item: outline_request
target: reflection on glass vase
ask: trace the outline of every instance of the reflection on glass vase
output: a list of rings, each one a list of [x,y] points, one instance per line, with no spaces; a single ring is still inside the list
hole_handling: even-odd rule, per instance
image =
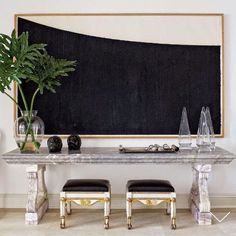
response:
[[[197,138],[196,143],[199,149],[199,152],[206,151],[211,151],[211,146],[210,131],[207,123],[206,112],[205,107],[202,107],[199,123],[198,128],[197,134]]]
[[[206,107],[206,117],[208,128],[209,128],[210,136],[211,149],[214,150],[215,150],[215,137],[213,125],[212,121],[209,107]]]
[[[28,111],[23,111],[23,115],[16,120],[15,123],[14,130],[14,134],[15,140],[17,144],[21,151],[22,152],[38,152],[39,149],[44,135],[44,123],[40,117],[36,116],[37,115],[37,111],[33,110],[32,113]]]

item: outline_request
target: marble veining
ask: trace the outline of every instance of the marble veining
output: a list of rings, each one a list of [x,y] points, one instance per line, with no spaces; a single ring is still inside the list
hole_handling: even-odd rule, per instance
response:
[[[208,225],[212,223],[212,216],[210,212],[211,208],[208,192],[208,178],[212,169],[212,164],[228,164],[236,158],[235,155],[223,149],[218,147],[213,151],[209,152],[199,153],[196,148],[190,150],[180,151],[176,153],[143,153],[139,154],[135,153],[127,153],[129,154],[119,153],[119,148],[82,148],[79,153],[69,152],[65,148],[59,153],[50,154],[47,148],[41,148],[39,153],[21,153],[18,148],[1,156],[8,164],[27,164],[26,171],[28,182],[28,199],[26,209],[25,220],[26,224],[38,224],[40,220],[48,209],[48,205],[47,190],[44,178],[44,174],[47,164],[122,164],[188,164],[192,165],[193,181],[189,199],[190,208],[196,221],[202,225]]]
[[[138,154],[126,153],[128,154],[119,153],[119,148],[109,148],[106,147],[102,148],[82,148],[79,153],[70,152],[64,147],[60,153],[49,153],[47,148],[41,148],[39,153],[20,153],[19,149],[16,149],[10,152],[4,154],[2,157],[7,163],[12,164],[66,164],[70,163],[74,164],[78,163],[111,164],[162,164],[177,163],[181,164],[190,163],[224,164],[229,164],[234,158],[235,160],[235,155],[223,149],[218,147],[212,152],[198,153],[197,149],[188,150],[180,151],[176,153],[157,153],[142,153]]]

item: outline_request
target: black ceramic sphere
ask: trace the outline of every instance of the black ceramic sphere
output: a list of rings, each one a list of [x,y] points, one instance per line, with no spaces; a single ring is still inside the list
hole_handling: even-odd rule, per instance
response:
[[[70,150],[79,150],[81,146],[81,138],[77,135],[70,135],[67,140],[68,148]]]
[[[50,153],[60,152],[62,148],[62,141],[60,137],[56,136],[54,136],[50,137],[47,141],[47,145]]]

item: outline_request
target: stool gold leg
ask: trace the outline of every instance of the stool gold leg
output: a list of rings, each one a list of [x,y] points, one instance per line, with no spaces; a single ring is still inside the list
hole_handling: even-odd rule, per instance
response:
[[[176,204],[176,199],[174,198],[175,199],[171,199],[171,229],[175,230],[176,228],[176,206],[175,202]]]
[[[71,215],[71,210],[72,212],[71,207],[71,201],[67,201],[66,204],[66,209],[67,215]]]
[[[104,206],[104,229],[109,229],[109,221],[110,207],[110,198],[106,198],[108,199],[105,199]]]
[[[176,223],[176,218],[172,218],[171,221],[171,229],[175,230],[177,228]]]
[[[60,200],[60,228],[63,229],[65,228],[65,199],[63,198],[61,199]]]
[[[127,227],[129,230],[132,229],[131,219],[132,213],[132,196],[130,192],[127,192],[126,197],[126,207],[127,223]]]
[[[109,216],[105,216],[104,219],[104,229],[109,229]]]
[[[128,217],[127,220],[127,224],[128,230],[132,229],[131,218],[132,217]]]
[[[170,203],[168,201],[166,204],[166,215],[170,215],[171,210],[170,209]]]
[[[111,198],[109,194],[109,216],[111,213]]]
[[[65,217],[61,217],[60,220],[61,220],[60,224],[60,228],[63,229],[65,228]]]

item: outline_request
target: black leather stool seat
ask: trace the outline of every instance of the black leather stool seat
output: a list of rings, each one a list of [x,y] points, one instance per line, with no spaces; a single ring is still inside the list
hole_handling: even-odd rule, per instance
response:
[[[65,191],[78,192],[108,192],[109,190],[110,184],[108,180],[100,179],[69,179],[63,187],[62,191],[67,192]]]
[[[127,188],[129,192],[175,192],[175,190],[169,181],[165,180],[147,179],[143,179],[145,180],[129,180],[127,183]]]

